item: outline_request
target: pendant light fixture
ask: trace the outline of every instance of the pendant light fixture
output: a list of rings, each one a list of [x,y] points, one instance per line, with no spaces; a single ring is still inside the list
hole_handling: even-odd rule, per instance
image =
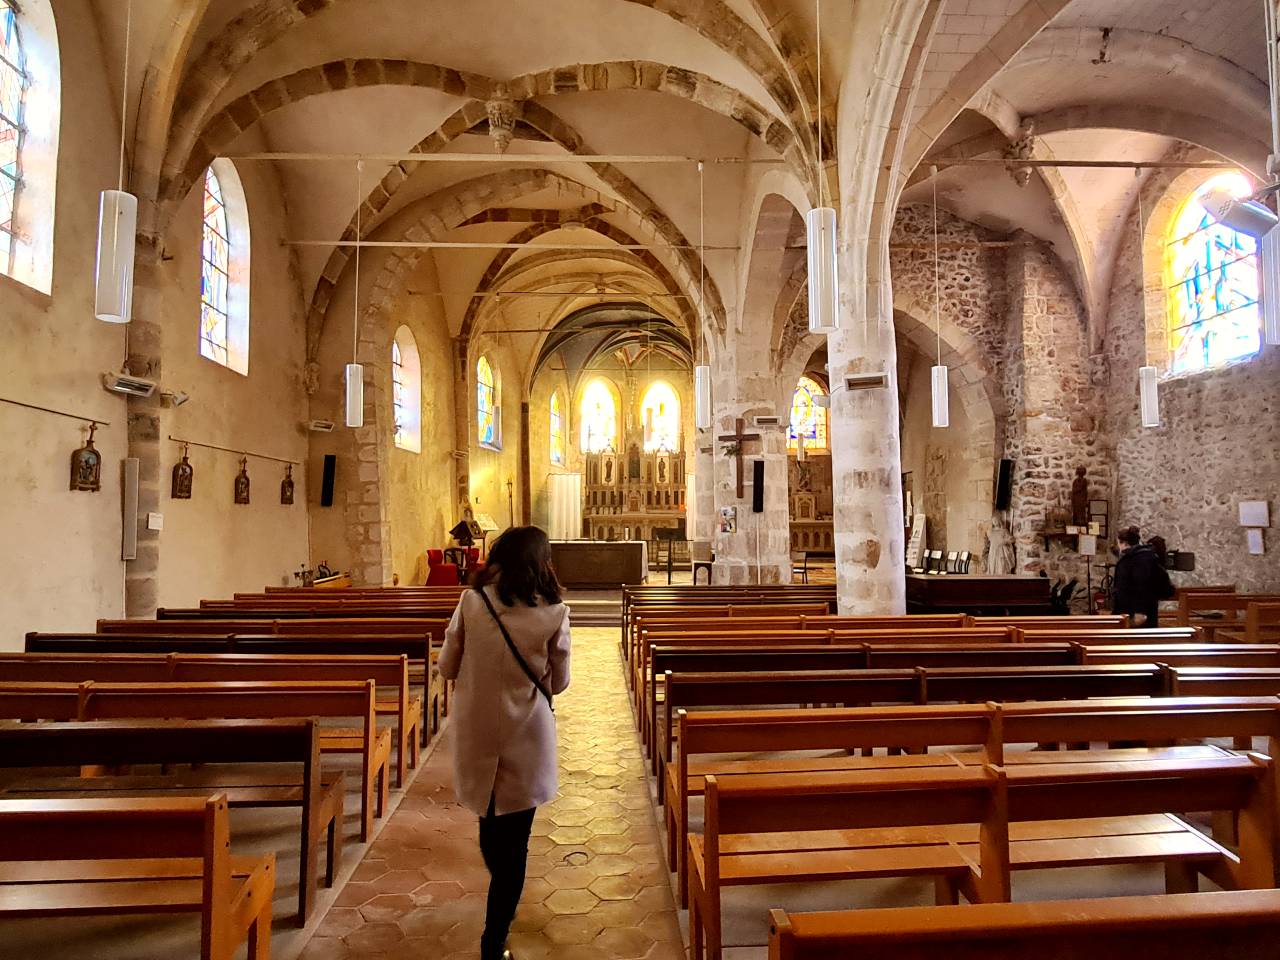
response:
[[[100,212],[95,279],[95,315],[100,321],[123,324],[131,321],[138,202],[136,197],[124,190],[125,152],[127,121],[129,55],[131,42],[132,0],[127,4],[122,84],[121,137],[120,143],[118,187],[114,190],[103,190],[100,196]]]
[[[362,238],[362,208],[363,204],[362,185],[363,161],[359,160],[357,164],[355,270],[352,362],[345,366],[345,422],[348,427],[357,428],[364,426],[364,367],[358,363],[358,346],[361,242]]]
[[[937,363],[931,368],[932,424],[934,428],[949,428],[949,370],[942,362],[941,319],[940,244],[939,239],[937,189],[938,168],[934,166],[930,170],[933,200],[933,226],[935,281],[935,327],[937,346]]]
[[[814,334],[830,334],[839,328],[839,303],[836,216],[835,209],[826,205],[826,178],[823,159],[823,131],[821,20],[821,0],[815,0],[817,53],[817,114],[818,206],[808,212],[806,219],[807,236],[809,312],[809,333]]]
[[[1157,428],[1161,426],[1161,420],[1158,395],[1158,368],[1153,365],[1146,365],[1139,368],[1140,408],[1140,420],[1143,428]],[[1135,170],[1135,179],[1137,183],[1137,209],[1138,261],[1140,274],[1144,269],[1144,233],[1145,229],[1142,190],[1139,170]]]
[[[705,330],[706,322],[705,202],[705,181],[704,162],[698,161],[699,181],[700,223],[699,251],[701,272],[697,338],[695,349],[700,346],[701,362],[695,365],[695,425],[698,430],[710,430],[712,423],[711,382],[711,369],[707,363]]]

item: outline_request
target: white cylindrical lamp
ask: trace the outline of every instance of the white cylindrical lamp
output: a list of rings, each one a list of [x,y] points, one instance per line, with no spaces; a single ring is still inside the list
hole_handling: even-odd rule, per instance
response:
[[[710,429],[712,424],[711,383],[711,370],[709,365],[702,364],[695,367],[695,406],[696,428],[700,430]]]
[[[936,365],[931,368],[932,410],[932,425],[936,428],[949,428],[949,369],[944,365]]]
[[[355,363],[350,363],[345,366],[345,384],[346,410],[345,417],[346,427],[357,428],[364,426],[364,396],[363,365]]]
[[[808,290],[809,294],[809,333],[814,334],[830,334],[839,328],[839,303],[836,219],[836,211],[828,206],[810,209],[807,215]]]
[[[131,321],[138,203],[136,197],[121,190],[104,190],[100,198],[100,215],[95,282],[95,316],[102,321],[112,323],[127,323]]]
[[[1158,394],[1158,369],[1154,366],[1144,366],[1139,369],[1140,403],[1141,424],[1145,428],[1157,428],[1161,426],[1161,421]]]

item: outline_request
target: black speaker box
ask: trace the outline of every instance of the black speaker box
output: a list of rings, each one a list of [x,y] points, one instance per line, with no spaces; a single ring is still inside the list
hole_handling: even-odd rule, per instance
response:
[[[1012,476],[1014,464],[1011,459],[1000,459],[995,495],[995,509],[1001,511],[1009,510],[1012,493]]]
[[[336,455],[326,454],[323,463],[322,485],[320,505],[324,507],[329,507],[333,505],[336,468]]]
[[[753,465],[752,513],[764,513],[765,474],[765,464],[763,460],[754,460]]]

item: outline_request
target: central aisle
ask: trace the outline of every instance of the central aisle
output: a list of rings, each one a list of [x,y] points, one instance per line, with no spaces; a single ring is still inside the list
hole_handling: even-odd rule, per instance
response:
[[[530,847],[529,877],[510,943],[517,960],[680,960],[684,952],[625,687],[616,626],[574,628],[571,688],[555,702],[559,729],[561,790],[557,800],[539,810]],[[449,741],[448,733],[302,953],[303,960],[387,957],[474,960],[483,923],[487,877],[476,843],[476,818],[454,801]]]

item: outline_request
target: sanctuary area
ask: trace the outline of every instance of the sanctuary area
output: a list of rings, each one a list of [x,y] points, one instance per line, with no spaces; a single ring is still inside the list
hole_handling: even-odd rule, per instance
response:
[[[1280,500],[1280,4],[1267,0],[0,0],[0,529],[8,550],[0,602],[0,956],[103,960],[427,957],[538,960],[1001,960],[1271,957],[1280,941],[1280,548],[1272,518]],[[519,778],[495,759],[489,816],[464,806],[453,765],[482,755],[462,727],[478,699],[535,716],[558,751],[559,789],[497,856],[493,831],[514,829],[498,786]],[[533,526],[562,586],[467,622],[468,587],[502,580],[500,538]],[[571,627],[502,641],[563,598]],[[490,678],[520,686],[480,698],[473,666],[482,655]],[[494,911],[521,895],[509,936]]]

